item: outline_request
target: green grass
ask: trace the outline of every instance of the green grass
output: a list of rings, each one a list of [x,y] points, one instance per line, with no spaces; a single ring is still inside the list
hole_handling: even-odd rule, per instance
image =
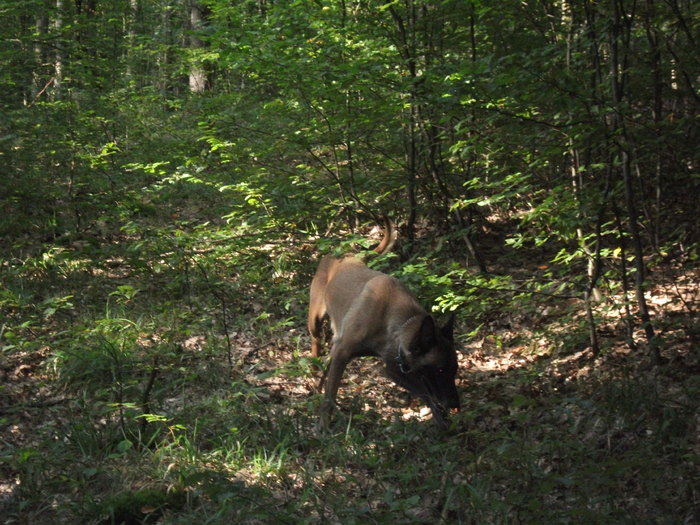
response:
[[[376,382],[370,360],[356,364],[359,376],[341,389],[340,407],[328,432],[316,431],[320,396],[313,391],[320,373],[306,352],[303,330],[303,290],[287,295],[293,307],[269,308],[273,299],[262,297],[257,311],[248,312],[234,300],[253,279],[229,287],[223,276],[218,291],[228,302],[229,340],[222,336],[222,301],[210,292],[213,280],[191,272],[185,293],[173,298],[182,282],[157,291],[138,271],[112,280],[74,265],[60,264],[13,274],[2,297],[4,344],[0,357],[7,380],[1,387],[0,510],[7,523],[358,523],[443,523],[447,524],[518,523],[691,523],[699,519],[697,422],[700,392],[698,376],[672,364],[658,370],[640,370],[636,359],[608,356],[579,363],[570,373],[562,373],[557,360],[567,357],[566,349],[538,351],[521,337],[510,340],[530,349],[531,358],[519,366],[484,372],[471,367],[460,370],[463,409],[448,432],[439,431],[428,421],[401,418],[407,398],[386,382]],[[509,351],[507,343],[495,347],[489,358],[505,361]],[[576,371],[588,367],[593,371],[577,377]]]
[[[340,413],[328,434],[315,432],[314,399],[294,398],[273,402],[242,381],[228,382],[222,368],[217,389],[193,399],[182,399],[158,408],[164,419],[147,425],[158,436],[142,444],[135,439],[139,419],[135,411],[123,425],[116,410],[76,401],[54,413],[58,421],[72,412],[75,416],[54,427],[38,427],[35,447],[7,450],[2,458],[18,473],[22,484],[9,506],[10,515],[19,520],[31,516],[34,521],[49,522],[53,519],[95,523],[167,523],[267,523],[368,522],[379,523],[582,523],[669,523],[694,517],[693,496],[697,486],[697,456],[691,452],[692,414],[655,397],[652,384],[629,379],[622,385],[601,382],[599,395],[531,398],[503,395],[486,400],[480,392],[464,392],[465,408],[450,432],[440,432],[429,423],[385,419],[376,413]],[[505,390],[515,379],[502,377]]]

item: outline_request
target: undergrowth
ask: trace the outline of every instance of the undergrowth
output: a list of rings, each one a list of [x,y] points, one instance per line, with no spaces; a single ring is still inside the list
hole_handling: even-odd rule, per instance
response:
[[[578,354],[575,317],[564,317],[572,345],[552,342],[559,330],[553,322],[513,336],[500,314],[490,317],[474,308],[462,327],[459,384],[463,408],[445,433],[417,415],[420,406],[378,376],[370,359],[352,366],[339,398],[340,406],[330,431],[317,430],[319,361],[308,358],[303,327],[305,289],[286,287],[286,302],[277,301],[282,282],[259,266],[251,266],[258,274],[225,275],[233,266],[182,254],[157,269],[121,263],[91,271],[64,253],[61,257],[4,265],[2,370],[6,380],[0,390],[2,436],[0,505],[6,523],[531,523],[691,523],[698,520],[698,402],[700,391],[699,377],[672,363],[658,370],[642,369],[633,356],[607,351],[596,358]],[[257,294],[264,279],[269,277],[271,294],[243,303],[239,298]],[[435,298],[450,282],[437,278],[426,281]],[[294,263],[281,260],[272,272],[285,273]],[[251,250],[247,257],[262,259],[270,254]],[[526,323],[526,319],[512,314],[510,323]],[[404,273],[427,271],[412,265]]]

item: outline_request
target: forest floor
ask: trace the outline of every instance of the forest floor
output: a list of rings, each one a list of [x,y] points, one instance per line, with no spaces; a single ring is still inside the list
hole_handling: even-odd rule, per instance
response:
[[[153,361],[158,337],[139,331],[140,342],[134,356],[112,355],[109,366],[96,359],[62,372],[51,344],[3,352],[0,370],[0,510],[7,523],[225,523],[584,523],[700,523],[700,332],[695,313],[700,305],[700,270],[656,269],[648,299],[660,334],[664,365],[652,366],[640,332],[635,335],[636,351],[627,344],[619,314],[602,314],[598,330],[603,351],[594,356],[586,344],[565,345],[574,317],[562,322],[560,311],[572,309],[567,300],[554,301],[536,315],[509,311],[493,314],[473,339],[460,339],[458,380],[462,409],[445,433],[432,426],[429,411],[382,376],[380,362],[370,358],[355,360],[346,371],[331,432],[317,432],[319,362],[308,357],[308,340],[300,322],[266,331],[231,330],[228,337],[202,329],[183,334],[174,352]],[[93,387],[106,374],[103,391]],[[72,383],[58,379],[72,373]],[[46,334],[35,328],[38,341]]]

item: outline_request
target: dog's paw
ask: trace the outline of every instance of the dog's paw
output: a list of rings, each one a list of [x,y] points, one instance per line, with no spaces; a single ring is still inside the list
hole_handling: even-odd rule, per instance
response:
[[[335,407],[334,403],[328,399],[324,399],[321,405],[319,412],[319,417],[317,422],[314,426],[314,434],[318,436],[328,434],[330,426],[331,417]]]

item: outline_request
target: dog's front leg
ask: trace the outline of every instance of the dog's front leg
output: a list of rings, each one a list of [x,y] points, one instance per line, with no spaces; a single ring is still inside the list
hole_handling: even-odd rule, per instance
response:
[[[350,360],[351,352],[344,349],[342,345],[334,344],[331,353],[331,358],[326,372],[327,380],[325,387],[325,394],[323,404],[321,410],[321,424],[323,428],[327,428],[330,422],[330,418],[335,407],[335,402],[343,372]]]

